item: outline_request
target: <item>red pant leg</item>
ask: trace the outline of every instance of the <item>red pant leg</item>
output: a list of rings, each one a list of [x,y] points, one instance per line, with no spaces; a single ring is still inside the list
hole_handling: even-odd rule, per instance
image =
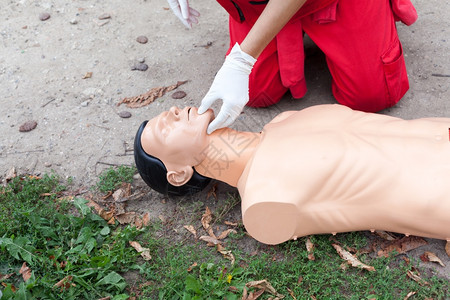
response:
[[[249,80],[249,99],[248,106],[257,107],[264,107],[272,105],[278,102],[288,89],[284,87],[281,81],[280,73],[277,55],[278,55],[277,50],[276,40],[273,40],[264,50],[259,57],[252,70]],[[229,52],[236,42],[240,44],[251,29],[250,25],[246,22],[240,23],[230,17],[229,23],[230,37],[230,47]]]
[[[325,24],[320,24],[314,20],[314,14],[302,19],[303,29],[320,48],[325,53],[328,65],[333,79],[332,84],[333,93],[338,102],[352,108],[364,111],[373,112],[395,105],[408,90],[409,86],[401,44],[398,38],[393,15],[389,0],[364,1],[354,0],[339,1],[337,6],[336,21]]]

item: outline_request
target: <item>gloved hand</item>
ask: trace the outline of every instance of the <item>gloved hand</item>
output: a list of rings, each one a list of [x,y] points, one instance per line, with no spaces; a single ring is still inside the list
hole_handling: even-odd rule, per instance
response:
[[[188,0],[167,0],[169,5],[171,8],[173,12],[181,21],[186,27],[190,29],[191,28],[193,23],[197,24],[198,23],[198,19],[197,18],[201,15],[198,11],[194,9],[189,6]]]
[[[256,59],[241,50],[237,42],[229,54],[226,58],[224,64],[218,72],[208,92],[203,99],[197,113],[201,114],[211,107],[213,103],[219,99],[222,99],[223,103],[219,113],[213,121],[208,125],[207,133],[209,134],[220,128],[226,127],[232,124],[242,111],[245,105],[249,100],[249,76]]]

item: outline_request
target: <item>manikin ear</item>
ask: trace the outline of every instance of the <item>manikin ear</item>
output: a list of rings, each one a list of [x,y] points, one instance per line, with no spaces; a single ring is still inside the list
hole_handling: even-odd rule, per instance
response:
[[[188,182],[191,178],[193,174],[193,168],[190,166],[185,166],[176,171],[168,171],[167,174],[167,179],[170,184],[174,186],[181,186]]]

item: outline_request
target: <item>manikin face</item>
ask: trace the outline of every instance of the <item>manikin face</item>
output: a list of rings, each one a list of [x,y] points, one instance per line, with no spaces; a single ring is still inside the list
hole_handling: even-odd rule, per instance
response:
[[[204,157],[204,152],[208,144],[208,136],[206,132],[208,125],[214,117],[212,110],[209,110],[202,115],[198,114],[197,108],[193,107],[187,107],[181,110],[177,107],[171,107],[170,110],[162,113],[148,122],[142,134],[141,141],[143,148],[145,152],[158,158],[165,164],[168,170],[177,168],[177,166],[187,166],[191,167],[199,164]]]

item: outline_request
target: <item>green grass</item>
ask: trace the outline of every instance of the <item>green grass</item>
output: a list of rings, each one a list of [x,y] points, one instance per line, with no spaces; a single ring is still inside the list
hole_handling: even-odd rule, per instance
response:
[[[185,233],[188,238],[179,241],[168,233],[174,231],[158,221],[141,230],[129,226],[109,225],[89,208],[83,198],[76,198],[69,202],[61,200],[62,193],[66,188],[55,175],[46,175],[40,179],[26,176],[14,178],[7,186],[0,188],[0,279],[0,288],[4,299],[98,299],[109,296],[113,299],[127,299],[131,296],[142,299],[241,299],[245,284],[251,281],[267,279],[278,292],[291,299],[290,292],[298,299],[311,299],[312,295],[319,299],[403,299],[411,291],[417,292],[412,299],[444,299],[448,295],[449,281],[441,278],[421,275],[430,285],[422,286],[407,277],[405,273],[413,267],[420,269],[416,261],[409,264],[398,257],[376,258],[366,255],[358,255],[359,260],[375,267],[376,271],[372,272],[350,267],[342,269],[343,261],[332,246],[328,235],[312,236],[311,240],[315,245],[315,261],[307,259],[305,238],[275,246],[258,245],[258,254],[248,254],[245,249],[245,241],[249,241],[242,226],[237,226],[237,231],[228,238],[225,247],[234,254],[236,261],[233,265],[213,248]],[[109,170],[101,176],[97,189],[104,193],[108,188],[112,190],[133,176],[131,169],[120,168]],[[335,238],[343,247],[362,248],[368,243],[363,233],[339,234]],[[226,215],[238,202],[232,197],[217,206],[215,224],[219,225]],[[138,240],[142,246],[150,249],[151,261],[144,261],[129,244],[130,240]],[[182,214],[191,222],[189,211],[201,217],[200,203],[185,203],[186,207]],[[25,283],[19,271],[24,262],[32,269],[31,278]],[[55,287],[55,283],[68,276],[71,278],[64,287]],[[272,295],[265,293],[258,299],[268,299]],[[10,278],[2,278],[4,274],[12,274]]]
[[[137,170],[135,167],[123,166],[117,167],[111,167],[107,170],[100,174],[96,187],[100,192],[105,193],[112,191],[119,187],[124,182],[128,183],[132,183],[133,176]]]

